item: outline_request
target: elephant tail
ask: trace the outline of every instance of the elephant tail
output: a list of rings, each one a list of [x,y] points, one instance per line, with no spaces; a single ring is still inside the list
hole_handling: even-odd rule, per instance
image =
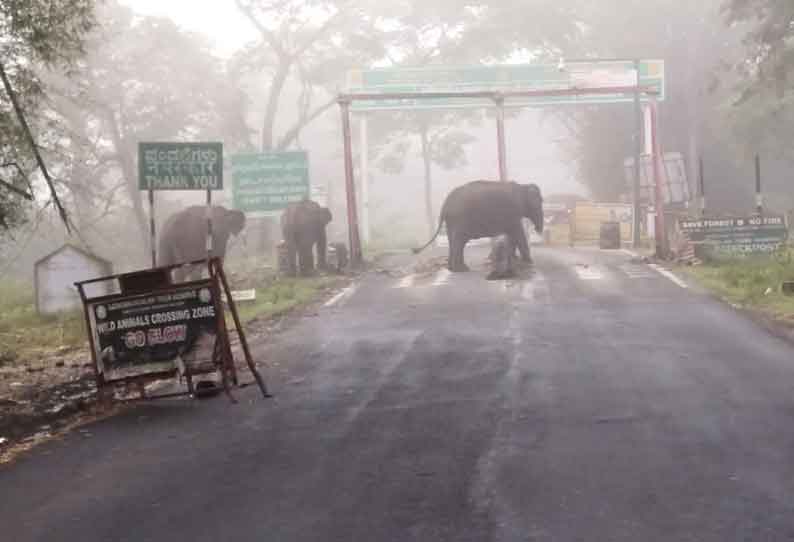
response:
[[[412,248],[412,254],[418,254],[422,252],[434,242],[438,236],[441,230],[442,226],[444,222],[444,210],[443,207],[439,217],[439,222],[438,227],[435,233],[431,239],[423,246],[419,248]]]

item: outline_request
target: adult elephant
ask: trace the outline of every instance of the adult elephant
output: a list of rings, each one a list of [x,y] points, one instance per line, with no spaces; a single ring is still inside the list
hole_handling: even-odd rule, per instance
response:
[[[170,216],[164,225],[159,237],[159,265],[165,266],[199,260],[207,257],[206,241],[207,237],[207,229],[206,206],[197,205],[188,207]],[[238,235],[244,227],[246,222],[245,214],[240,211],[227,209],[222,206],[213,206],[211,210],[212,226],[212,247],[211,256],[224,259],[228,242],[231,235]],[[195,268],[191,271],[178,269],[174,272],[176,281],[181,282],[190,274],[195,277],[199,272]]]
[[[438,229],[432,239],[423,247],[414,249],[414,253],[419,253],[433,243],[440,231],[443,224],[446,224],[449,246],[448,268],[454,272],[468,271],[463,255],[465,246],[469,240],[488,237],[494,237],[504,234],[509,236],[511,244],[518,246],[523,261],[531,262],[529,246],[521,221],[525,216],[532,222],[539,233],[543,231],[543,212],[541,191],[537,185],[506,182],[478,180],[470,182],[454,189],[445,200],[440,213]]]
[[[307,199],[299,202],[290,203],[281,216],[281,224],[283,239],[286,244],[289,276],[296,276],[296,255],[301,274],[305,276],[310,275],[314,270],[314,247],[317,247],[318,267],[322,269],[326,268],[326,251],[327,247],[326,226],[332,221],[332,215],[329,209],[321,206],[315,202]]]

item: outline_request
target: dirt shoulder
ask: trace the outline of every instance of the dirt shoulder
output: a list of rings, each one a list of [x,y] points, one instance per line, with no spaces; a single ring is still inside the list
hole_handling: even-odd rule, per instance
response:
[[[56,318],[38,317],[33,313],[31,296],[23,295],[4,301],[5,316],[0,322],[0,463],[10,460],[18,453],[74,427],[114,413],[125,407],[116,405],[104,411],[96,401],[95,379],[81,314],[62,315]],[[256,289],[256,300],[237,303],[249,342],[260,342],[284,329],[355,279],[352,275],[323,275],[307,279],[278,279],[274,277],[254,280],[235,276],[232,283],[232,289]],[[243,379],[248,370],[243,357],[236,332],[231,331],[232,350]],[[40,331],[55,326],[71,330],[49,335]],[[165,381],[158,386],[176,386],[175,382]],[[234,328],[231,317],[227,312],[230,331]],[[258,363],[266,370],[266,360]]]

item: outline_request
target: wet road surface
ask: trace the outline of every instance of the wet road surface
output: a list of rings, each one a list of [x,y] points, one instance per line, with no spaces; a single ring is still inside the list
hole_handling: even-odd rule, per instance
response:
[[[510,282],[486,282],[483,270],[455,275],[443,271],[395,276],[372,274],[257,352],[272,364],[266,375],[277,399],[265,402],[252,387],[238,392],[242,403],[233,407],[222,397],[209,401],[167,401],[146,405],[39,448],[0,472],[0,522],[3,540],[26,541],[555,541],[794,541],[794,349],[723,305],[623,253],[581,249],[534,248],[535,272]],[[466,251],[471,265],[484,258],[484,249]]]

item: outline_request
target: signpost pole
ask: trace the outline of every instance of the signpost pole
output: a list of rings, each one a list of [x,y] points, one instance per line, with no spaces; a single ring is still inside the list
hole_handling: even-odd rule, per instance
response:
[[[702,157],[699,157],[699,179],[700,205],[700,211],[701,217],[704,217],[706,213],[706,196],[705,189],[704,170],[704,166]]]
[[[352,141],[350,118],[350,100],[340,100],[344,145],[344,160],[346,187],[348,224],[348,234],[349,240],[351,264],[358,265],[362,263],[362,256],[358,225],[352,151]]]
[[[504,118],[504,97],[498,94],[494,99],[497,111],[497,144],[498,154],[499,176],[500,181],[505,182],[509,179],[508,178],[506,159],[505,133]]]
[[[643,146],[643,141],[644,121],[640,98],[640,64],[639,60],[635,60],[634,64],[636,73],[636,84],[634,92],[635,139],[634,168],[634,176],[632,190],[633,228],[633,248],[637,250],[640,246],[641,229],[640,194],[641,172],[641,158]]]
[[[361,205],[362,215],[362,241],[365,246],[369,244],[370,236],[369,207],[369,173],[368,168],[368,120],[366,114],[362,114],[360,120],[360,137],[361,169],[361,191],[362,201]]]
[[[151,260],[152,269],[156,267],[156,243],[155,220],[154,190],[150,187],[148,191],[149,201],[150,227],[150,238]]]
[[[213,231],[212,218],[212,201],[211,190],[209,187],[206,192],[206,208],[207,230],[206,244],[207,256],[208,261],[212,256],[213,243],[212,240]]]
[[[757,214],[762,215],[763,213],[763,200],[761,184],[761,170],[760,157],[757,153],[755,156],[755,180],[756,202]]]
[[[658,114],[658,105],[654,96],[650,101],[651,121],[651,131],[653,155],[652,156],[655,190],[655,204],[656,218],[655,222],[656,254],[658,258],[665,259],[668,253],[667,236],[665,224],[665,209],[662,185],[661,148],[659,137]]]

